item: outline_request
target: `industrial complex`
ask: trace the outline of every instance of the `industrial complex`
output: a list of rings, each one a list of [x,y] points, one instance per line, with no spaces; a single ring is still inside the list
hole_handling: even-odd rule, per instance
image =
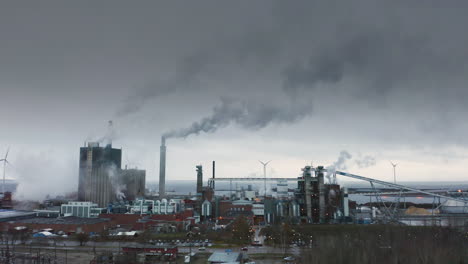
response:
[[[208,174],[201,165],[194,165],[193,179],[196,183],[194,194],[169,192],[165,189],[166,173],[166,141],[163,136],[160,149],[159,191],[147,189],[145,170],[135,168],[121,167],[122,149],[113,148],[111,143],[102,146],[96,142],[90,142],[80,148],[77,198],[45,200],[41,207],[27,211],[14,209],[11,193],[5,192],[1,201],[0,226],[1,230],[25,230],[39,237],[58,236],[66,237],[81,234],[105,234],[115,237],[135,237],[143,233],[161,234],[174,233],[199,234],[201,229],[216,232],[230,229],[241,218],[258,231],[252,237],[252,245],[260,246],[269,238],[262,236],[260,230],[265,227],[284,224],[297,225],[348,225],[385,224],[411,226],[444,226],[468,230],[468,199],[467,190],[452,190],[420,189],[334,170],[322,166],[298,168],[299,177],[270,178],[264,172],[264,177],[244,178],[229,178],[216,174],[216,164],[214,160]],[[170,245],[156,243],[143,245],[133,244],[121,246],[121,254],[138,254],[143,261],[159,261],[174,260],[183,255],[174,240]],[[247,254],[215,252],[209,259],[210,263],[225,263],[217,260],[225,258],[235,263],[248,262]],[[356,188],[338,185],[337,177],[347,177],[370,183],[368,188]],[[411,197],[422,197],[432,202],[416,203]],[[94,259],[95,263],[108,263]],[[359,201],[353,197],[365,198]]]

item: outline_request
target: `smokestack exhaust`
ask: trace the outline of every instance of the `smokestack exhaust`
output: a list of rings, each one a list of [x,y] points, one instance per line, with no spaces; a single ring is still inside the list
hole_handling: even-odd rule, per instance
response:
[[[111,148],[112,146],[112,142],[113,126],[113,122],[114,121],[110,120],[108,122],[108,129],[106,137],[107,142],[106,143],[106,147]]]
[[[159,196],[160,198],[165,196],[165,179],[166,159],[166,147],[165,142],[166,138],[163,136],[161,137],[160,156],[160,162],[159,181]]]

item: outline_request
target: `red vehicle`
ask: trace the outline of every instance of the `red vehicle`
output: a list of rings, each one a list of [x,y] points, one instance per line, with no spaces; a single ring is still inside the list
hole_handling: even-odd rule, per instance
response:
[[[247,247],[243,247],[242,249],[241,247],[241,251],[248,251],[248,248]]]

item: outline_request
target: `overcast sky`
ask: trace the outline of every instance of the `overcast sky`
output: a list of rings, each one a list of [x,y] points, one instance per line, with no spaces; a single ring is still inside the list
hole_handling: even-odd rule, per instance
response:
[[[86,141],[97,140],[106,134],[107,120],[113,120],[116,133],[112,146],[123,149],[123,164],[147,169],[147,181],[157,181],[160,136],[168,134],[167,178],[171,179],[195,179],[195,165],[204,164],[207,176],[210,172],[210,161],[217,160],[218,177],[261,175],[259,160],[272,160],[269,176],[296,177],[305,164],[328,166],[336,161],[343,150],[351,154],[344,169],[350,172],[389,181],[394,177],[389,160],[398,163],[397,176],[400,180],[462,181],[467,179],[468,45],[466,3],[462,1],[150,1],[58,1],[5,1],[0,4],[0,153],[11,147],[9,160],[14,166],[7,170],[7,177],[22,180],[24,192],[42,187],[54,194],[77,189],[79,149]]]

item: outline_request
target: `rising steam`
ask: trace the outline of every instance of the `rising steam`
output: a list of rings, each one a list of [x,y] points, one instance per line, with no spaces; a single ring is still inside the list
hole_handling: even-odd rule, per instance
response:
[[[355,160],[355,162],[358,166],[360,168],[365,168],[373,166],[376,164],[376,159],[373,157],[369,155],[367,155],[357,160]]]
[[[109,180],[111,184],[117,200],[120,201],[124,200],[126,197],[124,193],[126,189],[126,185],[121,182],[121,176],[120,178],[121,170],[116,167],[115,164],[111,164],[113,165],[107,167],[106,169],[109,177]]]
[[[337,169],[338,170],[345,170],[347,169],[346,162],[352,158],[351,154],[345,150],[344,150],[342,151],[341,151],[337,160],[331,165],[326,168],[327,169],[327,173],[326,178],[328,179],[329,183],[336,183],[336,180],[334,176]]]
[[[327,172],[326,178],[328,179],[329,183],[336,183],[335,172],[338,170],[346,170],[347,168],[347,162],[354,158],[353,157],[348,151],[344,150],[342,151],[341,151],[336,161],[331,165],[327,167],[326,166]],[[374,156],[367,155],[361,158],[360,154],[358,158],[358,159],[354,160],[354,161],[359,168],[365,168],[373,166],[376,164],[376,160]]]

